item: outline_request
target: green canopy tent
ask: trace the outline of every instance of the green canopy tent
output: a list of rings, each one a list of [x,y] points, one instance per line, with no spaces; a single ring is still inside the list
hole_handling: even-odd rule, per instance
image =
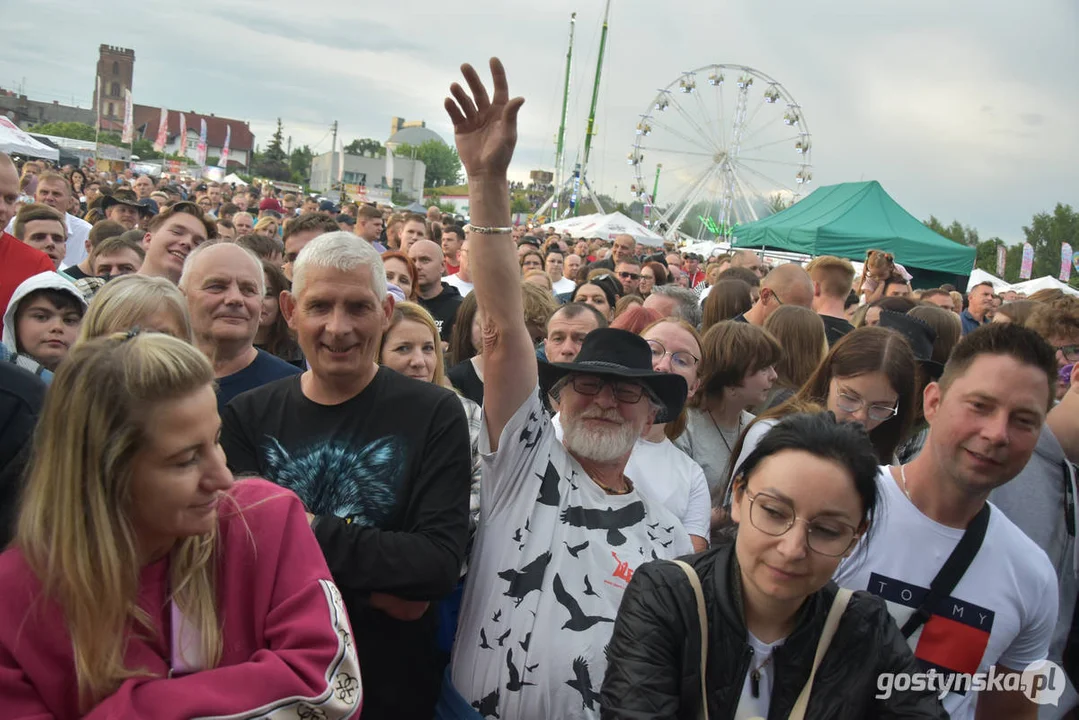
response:
[[[927,287],[950,283],[962,288],[974,267],[976,252],[974,248],[955,243],[931,230],[905,210],[875,180],[821,187],[788,209],[758,221],[735,227],[733,248],[765,248],[805,254],[810,256],[833,255],[862,261],[870,248],[889,251],[915,278],[915,287]]]

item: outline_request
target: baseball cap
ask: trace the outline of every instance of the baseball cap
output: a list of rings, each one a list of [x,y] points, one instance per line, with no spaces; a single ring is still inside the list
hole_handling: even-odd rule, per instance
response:
[[[258,209],[260,211],[271,210],[282,214],[283,209],[280,203],[276,198],[269,197],[263,199],[259,202]]]
[[[319,204],[319,211],[337,212],[337,207],[332,201],[328,200],[322,200]]]
[[[345,213],[340,213],[335,217],[335,221],[339,223],[343,223],[351,226],[355,224],[355,219],[349,215]]]

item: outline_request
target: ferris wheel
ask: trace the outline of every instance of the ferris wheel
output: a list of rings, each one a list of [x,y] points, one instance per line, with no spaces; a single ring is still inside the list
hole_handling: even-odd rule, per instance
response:
[[[811,179],[811,136],[801,107],[778,81],[748,66],[715,63],[685,73],[658,93],[638,122],[633,147],[627,158],[633,172],[632,192],[644,205],[646,225],[669,239],[703,239],[729,235],[736,224],[751,222],[797,200]]]

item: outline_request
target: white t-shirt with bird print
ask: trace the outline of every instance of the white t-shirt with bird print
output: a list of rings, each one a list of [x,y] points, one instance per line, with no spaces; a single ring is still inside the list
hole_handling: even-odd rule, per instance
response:
[[[599,719],[599,688],[606,669],[605,652],[624,590],[638,565],[651,560],[675,558],[692,552],[688,534],[669,509],[634,490],[624,495],[610,495],[594,483],[558,440],[537,392],[532,392],[505,427],[493,454],[484,420],[479,445],[483,458],[481,489],[481,521],[472,554],[453,655],[452,678],[457,691],[484,717],[514,718],[518,720]]]

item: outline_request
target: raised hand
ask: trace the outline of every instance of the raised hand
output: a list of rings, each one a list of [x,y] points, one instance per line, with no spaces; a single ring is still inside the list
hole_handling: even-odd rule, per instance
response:
[[[469,64],[462,65],[461,70],[471,92],[471,96],[457,83],[452,84],[450,90],[453,98],[445,98],[444,106],[453,123],[458,153],[469,178],[504,178],[517,140],[517,115],[525,100],[519,97],[510,99],[504,67],[496,57],[490,61],[494,92],[491,98],[475,69]]]

